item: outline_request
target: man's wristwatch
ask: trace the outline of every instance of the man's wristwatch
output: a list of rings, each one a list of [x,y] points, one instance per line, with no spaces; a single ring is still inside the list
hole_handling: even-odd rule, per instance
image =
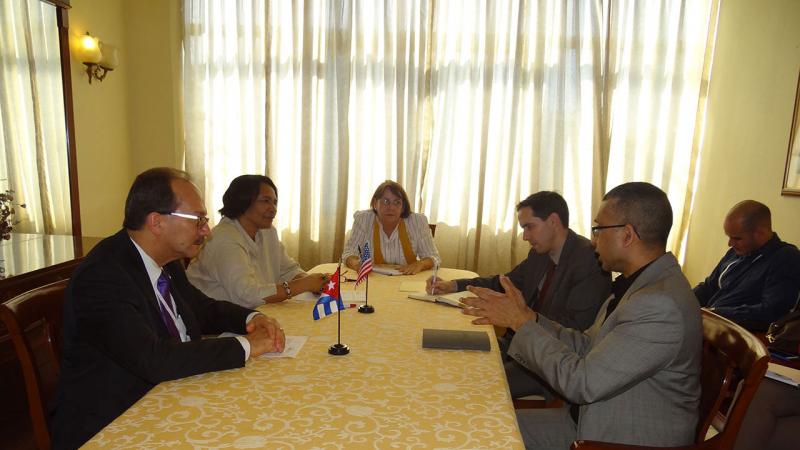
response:
[[[288,282],[286,281],[285,280],[282,284],[286,294],[286,297],[289,298],[291,297],[291,290]]]

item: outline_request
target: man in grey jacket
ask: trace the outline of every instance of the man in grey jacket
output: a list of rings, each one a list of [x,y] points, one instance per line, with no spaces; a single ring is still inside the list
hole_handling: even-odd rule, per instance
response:
[[[541,449],[565,449],[576,439],[654,446],[680,446],[693,442],[698,416],[702,330],[699,307],[690,286],[673,255],[665,251],[673,213],[666,194],[649,183],[625,183],[605,194],[592,228],[593,242],[604,270],[621,273],[612,286],[612,294],[601,308],[593,325],[585,332],[565,328],[530,309],[525,303],[520,292],[505,277],[501,278],[506,294],[482,288],[468,288],[479,297],[464,300],[470,307],[463,313],[480,317],[472,323],[505,326],[517,330],[507,354],[542,377],[575,406],[559,409],[519,410],[518,420],[526,447]]]

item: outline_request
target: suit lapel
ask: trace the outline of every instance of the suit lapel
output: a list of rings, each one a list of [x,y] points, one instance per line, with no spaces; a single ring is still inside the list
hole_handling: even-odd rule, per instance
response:
[[[671,252],[668,252],[657,259],[638,276],[620,301],[615,310],[617,311],[628,301],[630,297],[638,291],[664,276],[667,270],[679,264]],[[606,319],[606,313],[608,306],[608,302],[605,302],[601,310],[601,314],[605,323],[609,323]]]
[[[576,236],[572,229],[568,230],[568,234],[559,257],[559,262],[556,268],[551,285],[549,296],[547,297],[554,298],[560,287],[560,283],[564,276],[564,274],[569,268],[569,262],[575,246]]]
[[[169,338],[170,334],[162,320],[157,298],[153,287],[141,256],[125,230],[122,230],[117,236],[119,239],[119,246],[122,251],[122,257],[130,275],[141,294],[145,299],[145,303],[150,315],[151,323],[160,336]]]

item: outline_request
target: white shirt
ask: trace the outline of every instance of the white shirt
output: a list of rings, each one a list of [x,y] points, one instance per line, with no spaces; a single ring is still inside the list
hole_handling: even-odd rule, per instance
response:
[[[255,308],[264,304],[263,298],[276,294],[276,283],[293,280],[296,276],[305,274],[297,262],[288,256],[278,238],[277,231],[273,228],[259,230],[254,241],[237,221],[224,217],[221,222],[212,230],[212,234],[199,255],[192,262],[187,270],[187,275],[192,284],[212,298],[230,301],[249,308]]]
[[[430,258],[434,261],[434,266],[440,264],[441,260],[433,240],[427,219],[423,214],[411,213],[408,218],[403,219],[413,251],[419,259]],[[358,247],[363,248],[366,242],[370,242],[370,247],[374,249],[373,236],[373,223],[377,220],[377,216],[371,209],[354,212],[354,223],[346,243],[342,257],[344,261],[350,256],[360,256]],[[384,263],[391,264],[406,265],[414,261],[406,261],[399,236],[399,224],[389,236],[379,225],[380,244]],[[371,250],[373,257],[375,252]]]
[[[163,270],[132,238],[131,240],[139,253],[143,261],[156,297],[161,305],[166,306],[166,301],[160,293],[157,287],[157,281]],[[174,321],[182,342],[186,342],[190,341],[185,325],[181,317],[177,312],[177,308],[171,295],[169,301],[170,304],[168,310],[175,313],[177,317],[174,317],[170,314]],[[245,361],[250,357],[250,344],[244,336],[237,336],[236,338],[242,346],[245,353],[244,357]],[[246,323],[250,321],[258,313],[254,312],[247,316]]]

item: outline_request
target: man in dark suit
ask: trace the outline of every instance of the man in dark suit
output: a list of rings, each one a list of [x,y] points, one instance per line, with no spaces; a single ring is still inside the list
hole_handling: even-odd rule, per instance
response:
[[[99,243],[74,273],[66,294],[64,306],[64,347],[59,386],[51,423],[53,448],[77,448],[121,414],[160,382],[207,372],[242,367],[250,356],[284,350],[285,337],[278,323],[273,319],[231,303],[208,298],[187,281],[180,259],[195,257],[209,231],[205,207],[198,191],[185,172],[167,168],[155,168],[140,174],[131,187],[125,205],[124,229]],[[217,334],[226,331],[245,335],[234,338],[202,339],[203,334]]]
[[[541,191],[531,195],[517,205],[518,222],[523,231],[523,239],[531,245],[528,257],[506,275],[514,285],[520,289],[528,306],[567,327],[584,330],[592,324],[602,303],[609,295],[611,282],[610,275],[601,269],[590,241],[569,229],[569,211],[566,201],[557,192]],[[505,367],[511,393],[513,398],[545,393],[537,377],[512,359],[506,358]],[[453,280],[449,281],[428,279],[427,285],[428,293],[446,293],[464,291],[469,286],[478,286],[504,293],[499,274],[491,277]],[[511,331],[500,339],[501,348],[505,350],[513,335]]]
[[[730,248],[707,278],[693,289],[701,305],[754,331],[765,331],[770,324],[789,312],[794,305],[800,289],[800,252],[795,245],[782,241],[772,229],[770,209],[765,205],[753,200],[746,200],[735,204],[726,216],[723,226]]]

